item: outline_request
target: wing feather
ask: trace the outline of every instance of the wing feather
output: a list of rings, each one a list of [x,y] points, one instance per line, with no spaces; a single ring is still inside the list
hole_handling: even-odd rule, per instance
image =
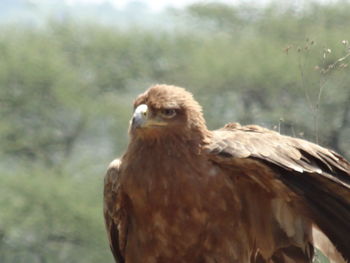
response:
[[[268,167],[274,171],[277,179],[302,198],[312,212],[312,219],[328,237],[346,259],[350,261],[350,163],[341,156],[335,152],[304,140],[281,135],[279,133],[256,126],[242,126],[238,124],[232,123],[219,130],[213,131],[212,142],[206,147],[211,159],[218,164],[235,166],[239,163],[245,165],[242,169],[248,169],[250,164],[241,160],[254,160]],[[274,191],[281,191],[277,187]],[[260,180],[258,177],[253,180]]]
[[[105,176],[104,185],[104,212],[105,224],[111,250],[115,259],[116,263],[124,263],[124,252],[126,243],[127,227],[127,219],[125,214],[123,211],[123,199],[122,201],[119,185],[120,168],[121,162],[118,160],[114,160],[110,165]]]

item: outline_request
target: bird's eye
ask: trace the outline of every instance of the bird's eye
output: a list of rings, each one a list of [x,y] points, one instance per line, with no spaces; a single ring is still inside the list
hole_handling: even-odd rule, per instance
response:
[[[161,110],[161,113],[163,117],[167,118],[171,118],[175,116],[176,114],[176,110],[174,109],[165,109]]]

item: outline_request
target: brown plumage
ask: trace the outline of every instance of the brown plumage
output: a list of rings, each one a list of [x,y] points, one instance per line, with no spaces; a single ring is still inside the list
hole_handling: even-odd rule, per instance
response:
[[[301,139],[291,138],[257,126],[242,126],[232,123],[217,131],[209,131],[205,124],[200,105],[195,101],[190,93],[181,88],[156,84],[138,97],[133,105],[135,109],[129,132],[131,137],[127,150],[121,159],[112,162],[105,178],[104,201],[104,213],[110,246],[116,261],[129,263],[142,262],[148,263],[169,262],[219,263],[234,262],[240,263],[257,262],[312,262],[315,247],[321,250],[334,262],[345,262],[350,259],[350,164],[337,153]]]

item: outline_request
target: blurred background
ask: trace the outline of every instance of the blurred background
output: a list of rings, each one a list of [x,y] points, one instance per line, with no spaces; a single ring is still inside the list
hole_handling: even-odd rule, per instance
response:
[[[102,189],[104,173],[109,162],[124,151],[128,140],[127,131],[133,99],[152,84],[164,83],[182,86],[190,90],[203,106],[208,126],[213,129],[233,120],[245,124],[255,123],[288,135],[304,138],[331,148],[350,158],[350,73],[348,64],[350,59],[350,1],[344,1],[185,1],[148,1],[0,0],[0,263],[99,262],[112,262],[105,233],[102,212]],[[328,262],[319,256],[315,262]]]

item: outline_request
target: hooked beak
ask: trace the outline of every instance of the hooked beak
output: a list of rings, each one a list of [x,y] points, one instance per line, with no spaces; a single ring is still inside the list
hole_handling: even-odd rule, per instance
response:
[[[148,106],[145,104],[140,104],[135,110],[132,118],[131,125],[132,128],[139,128],[144,127],[147,121],[148,113]]]

